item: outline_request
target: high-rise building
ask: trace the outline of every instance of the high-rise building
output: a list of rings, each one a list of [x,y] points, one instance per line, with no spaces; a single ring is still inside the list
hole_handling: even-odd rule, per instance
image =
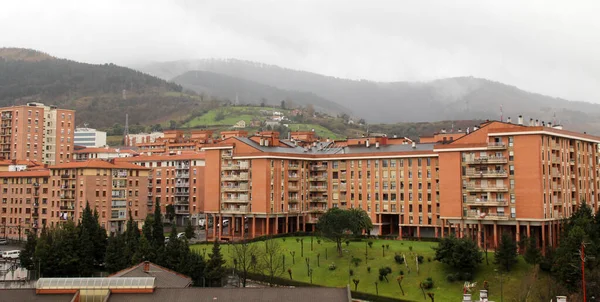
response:
[[[39,103],[29,103],[25,105],[0,108],[0,159],[11,160],[30,160],[51,165],[61,163],[70,162],[73,149],[75,113],[73,110],[59,109],[54,106],[49,106]]]
[[[205,163],[205,156],[204,152],[179,152],[174,154],[167,154],[143,155],[131,157],[120,158],[115,161],[120,162],[126,162],[151,169],[148,185],[147,203],[149,211],[153,211],[156,201],[160,202],[162,213],[167,214],[166,206],[173,206],[175,213],[174,219],[177,225],[185,225],[189,218],[193,225],[198,225],[200,220],[204,218],[203,211],[204,211],[205,181],[204,173]]]
[[[106,137],[107,133],[105,132],[90,128],[76,128],[74,135],[74,145],[82,146],[87,147],[103,147],[107,145]]]
[[[96,160],[83,162],[74,162],[46,167],[42,166],[30,166],[26,170],[16,171],[0,172],[0,236],[5,236],[13,239],[24,238],[26,230],[37,230],[43,226],[52,227],[69,219],[76,222],[80,220],[83,210],[88,202],[91,208],[98,212],[100,224],[110,232],[114,233],[124,231],[129,214],[140,227],[147,214],[146,200],[147,196],[149,169],[131,164]]]

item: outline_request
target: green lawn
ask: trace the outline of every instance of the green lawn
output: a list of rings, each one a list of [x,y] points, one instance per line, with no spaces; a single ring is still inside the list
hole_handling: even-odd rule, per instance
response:
[[[275,109],[268,107],[247,107],[242,106],[238,107],[225,107],[214,109],[199,117],[194,118],[182,127],[196,127],[212,125],[226,125],[233,126],[237,121],[243,120],[249,123],[254,119],[264,120],[267,117],[261,113],[260,110],[277,111],[287,114],[289,110],[283,110],[279,108]],[[224,119],[215,122],[215,115],[220,111],[224,112]]]
[[[350,242],[349,246],[343,245],[345,251],[343,258],[335,254],[335,244],[330,241],[321,240],[321,244],[317,243],[316,236],[313,242],[313,251],[311,251],[310,237],[304,237],[304,258],[308,257],[313,270],[313,283],[328,286],[339,287],[348,285],[348,266],[350,257],[356,257],[363,260],[358,267],[350,266],[354,273],[349,279],[359,279],[358,291],[375,294],[375,287],[374,282],[378,280],[378,269],[387,266],[392,267],[392,274],[388,276],[389,282],[384,281],[379,283],[379,295],[423,301],[423,295],[417,284],[428,277],[432,277],[434,281],[434,288],[430,291],[435,293],[435,301],[440,302],[446,301],[450,302],[461,301],[463,282],[446,282],[446,275],[452,271],[440,263],[429,259],[434,257],[434,252],[431,248],[438,243],[388,240],[374,240],[373,248],[367,248],[366,241],[358,242]],[[300,245],[294,237],[271,239],[280,241],[285,251],[286,259],[286,270],[291,267],[294,280],[310,282],[305,261],[300,255]],[[531,273],[532,267],[519,258],[519,262],[509,275],[505,275],[503,284],[505,301],[512,301],[523,289],[521,285],[523,279],[527,278]],[[490,300],[500,301],[500,282],[494,270],[496,267],[493,263],[493,253],[489,253],[489,267],[484,260],[474,278],[477,283],[474,298],[480,299],[478,292],[483,286],[483,281],[487,280],[490,285]],[[222,245],[221,250],[229,266],[233,266],[230,252],[233,250],[226,245]],[[394,258],[395,253],[406,256],[410,273],[404,264],[400,265],[395,263]],[[404,271],[404,280],[402,284],[406,294],[403,298],[396,280],[401,270]],[[211,245],[194,245],[190,247],[202,254],[205,247],[207,255],[211,250]],[[417,275],[415,255],[421,255],[425,258],[424,263],[419,265],[421,270]],[[333,262],[337,267],[335,271],[330,271],[327,266]],[[292,258],[289,251],[295,251],[295,264],[292,264]],[[382,245],[390,246],[383,257]],[[365,263],[365,249],[368,249],[368,263]],[[320,253],[320,266],[317,266],[317,253]],[[287,271],[280,277],[289,278]],[[350,281],[352,289],[354,290],[354,284]],[[366,269],[371,266],[371,273]],[[325,260],[326,248],[328,256]],[[252,244],[262,244],[258,242]]]

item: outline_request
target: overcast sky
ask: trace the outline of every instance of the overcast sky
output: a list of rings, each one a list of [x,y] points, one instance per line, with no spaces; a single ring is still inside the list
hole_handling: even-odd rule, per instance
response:
[[[600,1],[447,1],[373,1],[324,1],[259,0],[245,1],[174,1],[144,0],[50,1],[6,0],[0,6],[0,45],[38,49],[59,57],[94,63],[112,62],[125,65],[141,61],[161,61],[202,58],[235,58],[256,61],[346,78],[386,81],[421,81],[454,76],[471,76],[487,78],[548,95],[600,103],[600,18],[596,17],[600,9]]]

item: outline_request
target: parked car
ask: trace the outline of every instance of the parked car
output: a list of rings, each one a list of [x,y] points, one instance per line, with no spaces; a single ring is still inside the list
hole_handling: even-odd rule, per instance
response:
[[[8,240],[6,239],[0,239],[0,245],[7,245],[8,244]]]
[[[3,251],[2,254],[2,258],[7,259],[18,259],[20,255],[20,250],[13,250],[9,251]]]
[[[177,238],[180,239],[186,238],[185,237],[185,233],[183,232],[181,232],[177,234]]]
[[[224,219],[223,222],[223,227],[227,227],[229,225],[229,221],[228,219]],[[221,226],[220,223],[216,226],[220,227]]]

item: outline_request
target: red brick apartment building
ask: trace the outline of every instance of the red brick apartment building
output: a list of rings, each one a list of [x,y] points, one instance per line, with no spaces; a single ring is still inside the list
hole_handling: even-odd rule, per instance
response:
[[[25,170],[19,171],[9,164],[9,171],[0,172],[0,201],[0,236],[14,239],[25,238],[25,230],[38,230],[44,225],[51,227],[70,219],[78,221],[87,202],[98,211],[100,223],[110,232],[120,232],[124,230],[129,211],[131,211],[133,219],[141,225],[147,214],[146,200],[147,196],[149,169],[126,163],[118,163],[96,160],[77,162],[48,166],[30,166]]]
[[[198,225],[199,219],[204,217],[203,213],[204,205],[204,191],[205,179],[204,174],[205,160],[205,156],[204,152],[180,152],[173,154],[164,154],[144,155],[122,158],[117,159],[117,162],[126,162],[151,169],[148,182],[147,201],[148,211],[152,211],[156,201],[160,201],[162,213],[166,213],[166,206],[171,205],[175,206],[176,222],[179,225],[185,225],[190,218],[193,225]]]
[[[195,151],[200,151],[202,146],[216,142],[213,138],[213,132],[210,130],[192,130],[189,135],[185,135],[182,130],[168,130],[164,132],[164,136],[156,139],[154,142],[146,143],[137,143],[136,146],[140,152],[155,154],[166,154],[178,152]],[[126,142],[129,141],[128,138],[125,138]]]
[[[372,234],[393,235],[399,237],[442,237],[452,234],[475,237],[479,244],[495,247],[502,233],[510,233],[517,241],[523,236],[536,236],[543,247],[558,243],[559,221],[570,215],[584,200],[598,209],[598,145],[600,137],[566,131],[559,127],[532,121],[524,126],[521,116],[517,123],[487,122],[469,132],[441,133],[418,144],[409,143],[389,144],[387,138],[357,140],[356,144],[319,142],[301,147],[292,142],[280,140],[276,132],[264,132],[252,137],[228,137],[217,145],[205,147],[206,157],[204,212],[210,220],[215,218],[217,227],[208,230],[208,238],[234,239],[302,230],[311,232],[320,214],[332,207],[365,209],[375,225]],[[228,228],[218,228],[225,219],[230,222]]]
[[[0,108],[0,159],[11,160],[31,160],[51,165],[61,163],[70,162],[73,149],[75,114],[74,110],[59,109],[54,106],[46,106],[40,103],[29,103],[25,105]]]

